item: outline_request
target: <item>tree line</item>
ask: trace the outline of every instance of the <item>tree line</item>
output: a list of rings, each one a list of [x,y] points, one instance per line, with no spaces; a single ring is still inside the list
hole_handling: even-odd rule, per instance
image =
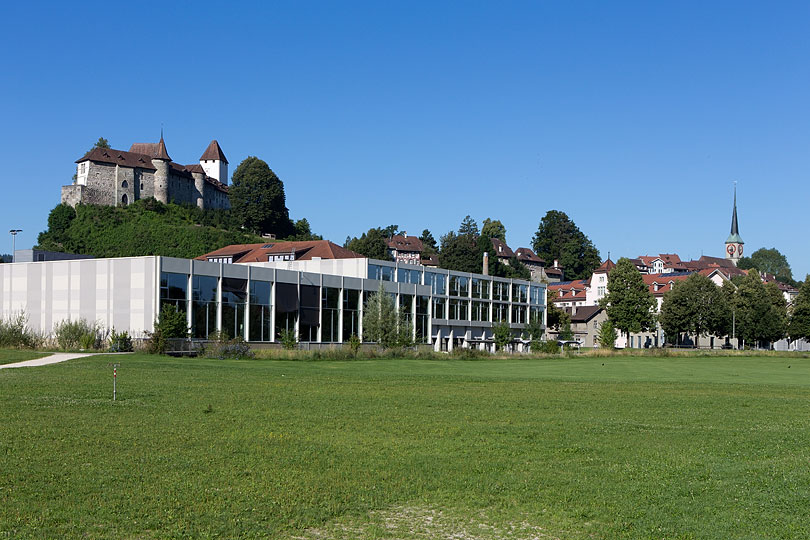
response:
[[[447,232],[437,241],[429,229],[424,229],[419,237],[423,246],[423,257],[437,256],[439,267],[446,269],[472,273],[481,273],[483,268],[483,254],[488,253],[488,272],[492,276],[531,279],[530,270],[514,256],[505,264],[499,260],[491,239],[496,238],[506,243],[506,228],[499,219],[485,218],[479,231],[478,223],[468,214],[460,224],[458,229]],[[556,259],[565,270],[566,279],[582,279],[588,277],[601,263],[599,252],[593,243],[563,211],[551,210],[542,219],[531,243],[533,251],[549,265]],[[396,224],[383,227],[374,227],[356,237],[347,237],[343,246],[372,259],[392,260],[388,247],[388,240],[393,236],[402,233]]]
[[[727,280],[719,287],[708,277],[698,273],[691,274],[685,279],[675,282],[671,290],[664,293],[660,312],[656,314],[656,301],[635,265],[628,258],[621,258],[608,275],[607,294],[599,303],[606,310],[608,321],[602,325],[617,329],[629,338],[630,334],[653,331],[659,323],[669,344],[679,344],[682,337],[690,338],[696,346],[700,337],[710,336],[738,338],[745,346],[763,346],[787,338],[791,340],[810,339],[810,284],[807,279],[801,284],[796,300],[789,306],[782,292],[774,282],[764,283],[758,271],[750,271],[734,283]],[[564,324],[565,320],[551,320],[551,306],[549,312],[549,326]]]

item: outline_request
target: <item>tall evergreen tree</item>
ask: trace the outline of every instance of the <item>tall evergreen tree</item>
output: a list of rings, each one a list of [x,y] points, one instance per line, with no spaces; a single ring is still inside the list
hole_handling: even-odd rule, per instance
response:
[[[564,267],[566,279],[587,279],[601,263],[598,251],[591,241],[574,223],[563,211],[550,210],[542,219],[532,241],[532,248],[538,256],[548,262],[556,260]]]
[[[497,238],[506,243],[506,231],[505,227],[500,220],[491,220],[490,218],[486,218],[483,222],[481,230],[481,236],[488,239],[493,238]]]
[[[614,268],[609,272],[607,288],[608,294],[600,300],[600,305],[606,309],[608,318],[612,321],[615,328],[624,333],[629,341],[630,333],[637,333],[653,329],[655,322],[653,311],[655,301],[636,266],[628,259],[623,257],[619,259]]]
[[[371,228],[359,238],[353,238],[347,242],[346,247],[369,258],[388,261],[394,260],[388,250],[388,238],[384,229],[380,228]]]

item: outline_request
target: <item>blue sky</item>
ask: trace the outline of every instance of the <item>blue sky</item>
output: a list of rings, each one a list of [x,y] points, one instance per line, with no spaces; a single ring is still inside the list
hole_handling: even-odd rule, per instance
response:
[[[115,5],[111,3],[17,3],[5,8],[0,57],[4,193],[0,201],[0,231],[21,227],[16,247],[31,247],[75,170],[73,163],[102,135],[116,148],[127,150],[132,142],[156,142],[162,124],[169,153],[176,162],[195,163],[211,139],[218,139],[233,169],[249,154],[265,159],[284,182],[291,217],[307,217],[315,231],[339,243],[372,227],[395,223],[415,235],[428,227],[436,237],[457,227],[465,215],[502,220],[511,247],[528,246],[541,218],[550,208],[566,212],[606,257],[678,252],[682,258],[721,256],[730,225],[733,181],[738,181],[739,228],[749,254],[759,247],[775,247],[786,254],[798,279],[810,272],[808,188],[810,165],[810,2],[548,2],[188,2]],[[8,234],[0,252],[12,250]]]

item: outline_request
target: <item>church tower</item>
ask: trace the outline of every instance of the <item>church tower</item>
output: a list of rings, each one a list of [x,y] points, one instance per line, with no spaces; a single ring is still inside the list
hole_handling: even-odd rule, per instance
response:
[[[725,242],[726,254],[725,258],[731,260],[736,265],[741,257],[743,256],[743,248],[744,242],[739,234],[736,203],[736,183],[735,181],[734,194],[734,201],[730,235]]]

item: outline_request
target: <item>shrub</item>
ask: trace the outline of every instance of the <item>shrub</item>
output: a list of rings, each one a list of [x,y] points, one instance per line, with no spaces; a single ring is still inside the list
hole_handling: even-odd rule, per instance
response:
[[[78,349],[87,350],[100,348],[102,333],[101,327],[94,323],[92,324],[82,318],[76,321],[64,320],[56,324],[54,328],[54,334],[58,348],[64,350],[74,350]]]
[[[188,336],[188,329],[185,312],[179,312],[174,305],[165,304],[162,308],[159,316],[154,325],[154,332],[147,332],[147,352],[151,354],[164,354],[167,348],[168,339],[175,338],[184,338]]]
[[[240,337],[229,340],[224,336],[217,334],[214,341],[210,342],[204,349],[203,354],[206,358],[231,359],[237,359],[254,358],[255,354],[246,342]]]
[[[12,316],[5,320],[0,320],[0,347],[7,348],[26,348],[33,349],[42,346],[44,341],[44,337],[28,328],[28,319],[26,314],[21,311],[16,315]]]
[[[532,345],[532,352],[542,354],[554,354],[559,353],[560,348],[556,341],[533,341],[531,347]]]
[[[294,330],[290,329],[281,332],[281,336],[280,337],[283,348],[287,350],[292,350],[297,348],[298,341],[297,336]]]
[[[361,346],[361,340],[357,334],[352,334],[349,339],[348,346],[351,351],[353,356],[355,357],[357,356]]]
[[[127,331],[118,334],[114,329],[111,332],[109,340],[110,342],[110,352],[131,352],[134,350],[132,340]]]

